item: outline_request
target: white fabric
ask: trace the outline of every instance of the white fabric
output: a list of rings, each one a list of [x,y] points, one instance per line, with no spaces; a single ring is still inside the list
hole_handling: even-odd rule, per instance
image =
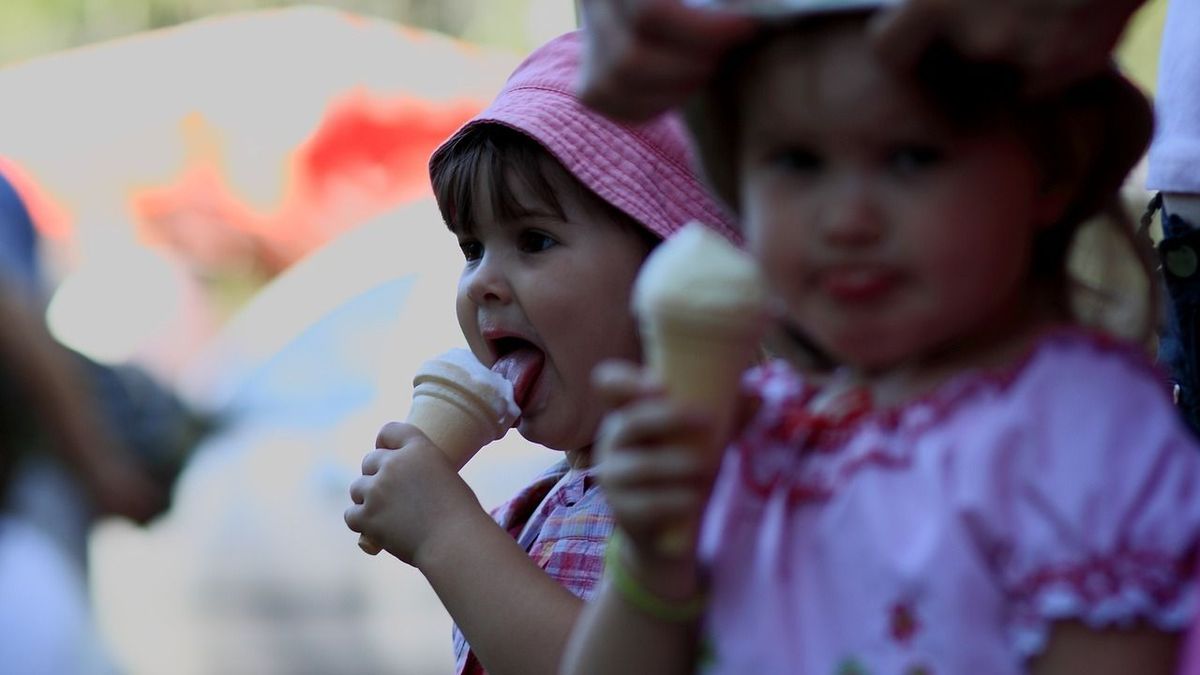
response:
[[[1006,372],[968,374],[917,402],[843,423],[807,419],[804,404],[816,392],[787,367],[769,366],[746,380],[764,397],[760,413],[727,456],[712,497],[703,532],[700,554],[711,566],[711,603],[704,630],[714,658],[706,673],[1023,673],[1027,658],[1041,650],[1053,621],[1074,618],[1095,626],[1126,625],[1142,618],[1165,630],[1183,630],[1195,612],[1199,593],[1190,562],[1200,531],[1200,448],[1178,419],[1161,380],[1138,353],[1087,334],[1071,331],[1049,336],[1020,366]]]
[[[91,620],[88,601],[79,569],[52,540],[36,528],[10,516],[0,516],[0,672],[26,675],[100,675],[114,672],[104,658]]]
[[[1200,0],[1173,0],[1169,3],[1161,49],[1155,107],[1157,129],[1149,158],[1147,185],[1150,189],[1171,192],[1200,193]]]

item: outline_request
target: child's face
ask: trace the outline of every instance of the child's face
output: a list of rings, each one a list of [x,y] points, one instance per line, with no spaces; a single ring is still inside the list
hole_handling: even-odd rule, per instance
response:
[[[630,228],[619,223],[572,182],[571,178],[557,166],[544,167],[564,216],[560,218],[553,208],[543,206],[521,180],[493,181],[478,175],[479,190],[510,189],[527,215],[504,220],[493,213],[489,199],[478,199],[472,233],[458,236],[466,259],[458,290],[457,317],[472,352],[488,367],[515,348],[525,349],[526,378],[518,378],[518,403],[523,409],[518,429],[525,438],[558,450],[572,451],[590,446],[602,413],[589,379],[596,363],[608,358],[640,359],[637,326],[629,308],[632,284],[649,246]]]
[[[988,335],[1020,307],[1028,281],[1032,235],[1051,207],[1039,189],[1040,175],[1031,152],[1015,131],[998,125],[980,132],[957,132],[926,104],[917,86],[891,72],[873,56],[861,24],[841,22],[824,32],[776,40],[753,62],[743,94],[738,153],[739,188],[748,246],[760,261],[773,288],[786,305],[789,317],[837,361],[865,369],[886,368],[931,353],[963,338]]]

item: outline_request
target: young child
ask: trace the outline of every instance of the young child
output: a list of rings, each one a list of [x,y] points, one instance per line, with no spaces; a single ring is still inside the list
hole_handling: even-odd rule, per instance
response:
[[[745,418],[715,476],[678,440],[705,431],[704,419],[665,400],[652,376],[633,366],[610,365],[596,374],[602,395],[615,407],[596,444],[600,478],[618,521],[603,587],[581,617],[563,666],[566,673],[1066,673],[1169,673],[1178,635],[1196,609],[1195,553],[1200,527],[1200,454],[1143,352],[1079,321],[1075,301],[1089,299],[1066,267],[1075,232],[1114,202],[1122,179],[1146,147],[1151,125],[1148,104],[1135,88],[1112,70],[1037,101],[1021,98],[1021,81],[993,64],[971,63],[945,51],[931,54],[912,75],[896,72],[872,48],[868,26],[878,1],[792,0],[785,6],[752,43],[728,57],[693,112],[704,168],[719,192],[741,214],[746,240],[779,302],[781,316],[841,366],[821,387],[784,362],[771,363],[747,373]],[[662,532],[703,512],[704,522],[696,555],[671,555],[656,546]]]
[[[637,360],[640,355],[638,332],[629,307],[633,279],[647,253],[662,239],[693,218],[710,224],[731,239],[736,238],[729,216],[695,176],[685,130],[679,117],[665,116],[639,126],[618,125],[584,108],[572,93],[580,62],[581,35],[572,32],[537,49],[515,72],[490,107],[448,139],[432,156],[429,169],[439,206],[466,259],[457,296],[457,317],[470,349],[485,364],[512,379],[522,414],[517,428],[526,439],[563,452],[566,457],[488,517],[466,485],[419,432],[405,424],[386,425],[351,492],[354,503],[346,512],[347,523],[424,573],[456,622],[457,673],[554,673],[581,602],[592,595],[603,570],[603,550],[612,531],[612,517],[592,474],[591,447],[603,410],[589,379],[597,362],[614,357]]]

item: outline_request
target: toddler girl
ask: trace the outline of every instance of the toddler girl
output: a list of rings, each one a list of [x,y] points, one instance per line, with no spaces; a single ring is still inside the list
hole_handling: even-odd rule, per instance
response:
[[[565,663],[569,673],[1019,673],[1170,673],[1176,635],[1195,610],[1194,554],[1200,522],[1200,455],[1143,351],[1081,321],[1106,317],[1109,295],[1092,293],[1068,271],[1068,255],[1079,227],[1115,202],[1120,182],[1145,149],[1151,126],[1147,102],[1126,80],[1111,70],[1046,99],[1024,100],[1019,80],[1001,68],[935,52],[912,75],[894,72],[871,47],[867,23],[878,0],[747,2],[775,14],[755,41],[730,56],[692,111],[708,178],[740,215],[747,242],[779,302],[781,319],[841,367],[818,384],[784,362],[771,363],[746,374],[744,420],[715,476],[677,440],[706,429],[691,411],[663,400],[654,379],[631,366],[610,366],[597,374],[602,394],[616,409],[602,426],[596,460],[620,530],[610,545],[606,584],[580,621]],[[696,555],[671,556],[655,546],[663,531],[702,512],[705,520]]]
[[[591,473],[591,446],[603,409],[590,384],[590,372],[603,358],[639,359],[639,339],[628,304],[634,276],[651,247],[691,219],[702,220],[733,239],[730,218],[695,177],[682,121],[668,115],[638,126],[616,124],[582,107],[573,92],[580,61],[580,34],[571,33],[545,44],[520,65],[490,107],[449,138],[432,156],[429,169],[440,209],[465,258],[456,304],[460,326],[474,355],[512,381],[522,414],[517,429],[529,440],[563,452],[566,457],[488,517],[470,491],[423,435],[403,423],[385,426],[351,491],[355,504],[346,511],[347,524],[423,572],[456,622],[457,673],[554,673],[581,602],[592,595],[602,572],[604,547],[612,530],[612,517]]]

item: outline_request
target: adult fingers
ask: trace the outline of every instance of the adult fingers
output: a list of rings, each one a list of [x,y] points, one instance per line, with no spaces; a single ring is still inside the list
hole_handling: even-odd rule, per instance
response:
[[[874,48],[883,63],[890,64],[900,71],[912,71],[932,42],[944,33],[947,8],[944,0],[908,0],[897,7],[886,10],[871,19],[869,30]]]
[[[681,104],[707,80],[715,64],[715,60],[651,44],[631,44],[624,54],[613,57],[600,54],[586,61],[581,73],[578,95],[584,104],[610,117],[627,122],[641,122]]]
[[[637,6],[631,16],[634,32],[648,39],[698,54],[718,54],[733,45],[752,36],[757,27],[757,22],[752,17],[714,9],[690,7],[677,0],[651,0],[647,2],[633,3]]]

